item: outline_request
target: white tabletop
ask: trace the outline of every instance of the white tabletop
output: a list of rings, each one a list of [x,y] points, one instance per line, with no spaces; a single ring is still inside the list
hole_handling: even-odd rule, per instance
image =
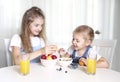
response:
[[[31,64],[30,73],[29,75],[24,76],[20,74],[19,73],[19,66],[15,66],[5,67],[0,69],[0,78],[1,82],[120,82],[120,73],[109,69],[97,68],[96,74],[94,75],[89,75],[85,72],[85,68],[84,67],[80,67],[76,69],[73,69],[67,68],[67,71],[69,72],[65,73],[65,69],[62,69],[62,71],[57,71],[56,69],[60,67],[58,67],[48,68],[43,66],[38,63],[33,63],[35,64]]]

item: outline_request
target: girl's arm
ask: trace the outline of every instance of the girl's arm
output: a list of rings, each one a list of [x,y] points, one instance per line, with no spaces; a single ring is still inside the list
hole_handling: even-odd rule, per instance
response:
[[[13,59],[13,63],[16,65],[18,65],[20,61],[21,51],[20,53],[20,48],[15,46],[13,46],[12,49]],[[31,60],[39,56],[45,52],[45,49],[43,48],[41,49],[31,53],[25,55],[29,55],[30,56],[30,60]]]
[[[29,53],[30,57],[30,60],[32,60],[37,57],[43,54],[49,55],[47,54],[52,54],[57,51],[57,46],[55,45],[50,45],[45,47],[44,47],[38,50],[31,53]]]
[[[21,56],[20,49],[21,48],[14,46],[12,46],[12,51],[13,59],[13,63],[14,65],[18,65],[20,60],[20,54]]]
[[[46,52],[49,54],[54,53],[57,49],[58,48],[54,45],[50,45],[50,46],[45,47],[31,53],[29,53],[25,54],[30,56],[30,60],[32,60],[37,57],[43,54],[46,54]],[[12,47],[13,61],[15,65],[18,65],[20,61],[20,54],[21,56],[20,48],[15,46]]]
[[[102,68],[109,68],[109,64],[107,60],[103,57],[101,57],[97,62],[97,67]]]
[[[102,68],[109,68],[109,64],[105,58],[103,57],[101,57],[97,62],[97,66],[95,67]],[[82,58],[78,61],[80,62],[81,60],[84,64],[85,65],[87,66],[87,60],[88,59]]]

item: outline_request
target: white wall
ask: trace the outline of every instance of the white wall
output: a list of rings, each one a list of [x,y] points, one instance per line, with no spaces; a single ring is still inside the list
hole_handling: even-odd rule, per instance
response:
[[[20,32],[21,23],[22,17],[25,11],[32,6],[32,1],[30,0],[0,0],[0,27],[1,25],[0,29],[1,27],[0,34],[0,38],[11,38],[12,35],[16,33]]]

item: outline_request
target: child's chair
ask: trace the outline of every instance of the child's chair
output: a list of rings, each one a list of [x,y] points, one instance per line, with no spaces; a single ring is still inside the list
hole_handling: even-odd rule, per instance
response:
[[[117,41],[118,40],[101,40],[95,39],[92,44],[93,49],[95,49],[99,54],[107,59],[110,65],[110,70],[112,66],[112,62],[115,49]]]
[[[10,39],[4,39],[5,49],[7,62],[7,66],[11,66],[13,64],[12,61],[12,56],[9,50],[8,49],[10,41]]]
[[[8,48],[10,40],[8,39],[6,39],[0,38],[0,69],[2,67],[11,66],[12,64],[12,56],[9,51]]]

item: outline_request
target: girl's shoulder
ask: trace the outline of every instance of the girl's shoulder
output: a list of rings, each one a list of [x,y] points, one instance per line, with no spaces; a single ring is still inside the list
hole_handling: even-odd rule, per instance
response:
[[[21,44],[21,40],[20,35],[16,34],[12,36],[11,40],[11,44],[19,44],[20,45]]]
[[[95,49],[91,47],[88,52],[90,55],[96,54],[97,56],[97,60],[98,60],[102,57]]]
[[[9,50],[12,51],[12,46],[16,46],[20,48],[21,48],[21,40],[20,35],[16,34],[14,35],[13,35],[10,41]]]
[[[21,39],[20,36],[21,35],[15,34],[14,34],[11,39],[18,40],[16,39]]]

